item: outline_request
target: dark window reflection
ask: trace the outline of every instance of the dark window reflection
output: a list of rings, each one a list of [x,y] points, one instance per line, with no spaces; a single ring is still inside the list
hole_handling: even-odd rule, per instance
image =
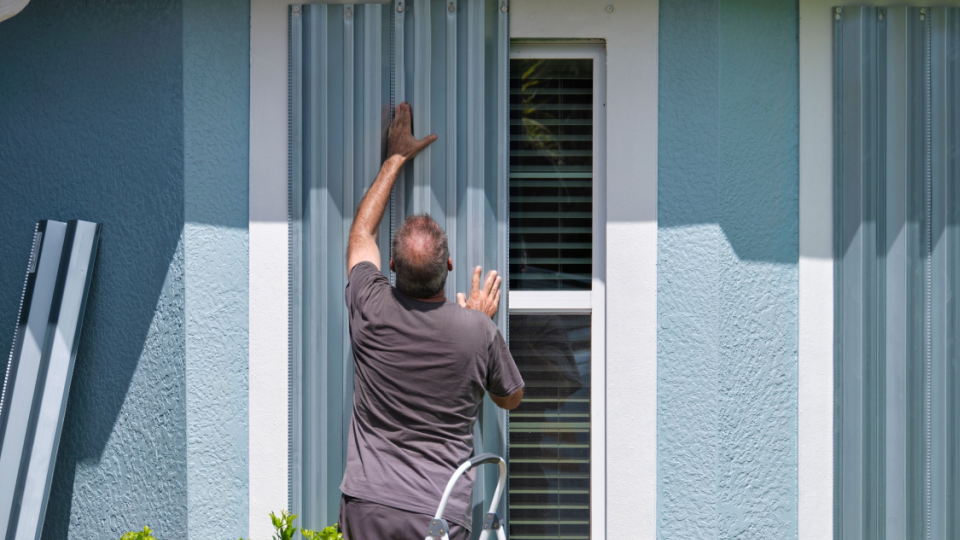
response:
[[[509,327],[511,350],[526,384],[523,403],[509,415],[510,488],[509,493],[510,538],[522,540],[547,539],[588,539],[590,529],[590,315],[511,315]]]
[[[588,59],[513,59],[511,63],[510,96],[510,261],[509,290],[583,290],[591,288],[592,262],[593,122],[593,61]]]

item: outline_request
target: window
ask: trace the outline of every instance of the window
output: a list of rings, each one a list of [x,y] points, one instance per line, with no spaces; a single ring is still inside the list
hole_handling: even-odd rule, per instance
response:
[[[510,67],[510,289],[515,290],[589,290],[591,286],[592,251],[593,123],[593,61],[589,59],[536,59],[512,59]]]
[[[509,343],[527,387],[522,405],[509,413],[509,537],[518,540],[603,538],[604,426],[603,408],[604,326],[603,204],[604,49],[603,44],[512,44],[510,72],[509,263]]]

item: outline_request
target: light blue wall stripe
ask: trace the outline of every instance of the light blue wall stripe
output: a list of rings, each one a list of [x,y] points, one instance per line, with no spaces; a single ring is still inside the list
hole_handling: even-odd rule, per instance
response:
[[[246,536],[248,525],[248,330],[248,239],[249,35],[250,3],[243,0],[183,0],[183,36],[184,224],[185,268],[188,539]]]
[[[660,538],[724,538],[737,536],[791,538],[797,537],[797,454],[798,68],[797,11],[795,1],[704,0],[660,2],[658,240],[658,531]]]
[[[719,263],[719,253],[725,239],[719,225],[719,3],[715,0],[698,0],[694,2],[661,2],[660,11],[658,198],[658,392],[658,534],[661,539],[720,538],[718,525],[719,387],[719,300],[722,268]]]

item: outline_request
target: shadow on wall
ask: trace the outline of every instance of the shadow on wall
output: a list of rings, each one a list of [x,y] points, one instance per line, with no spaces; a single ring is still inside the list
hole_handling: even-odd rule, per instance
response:
[[[11,344],[34,224],[41,219],[87,219],[104,225],[66,416],[43,537],[49,539],[118,537],[120,532],[149,522],[162,537],[186,538],[186,477],[183,256],[180,242],[184,224],[181,3],[175,0],[78,2],[66,0],[33,0],[19,15],[0,24],[0,229],[0,339],[3,348]]]
[[[739,260],[797,265],[799,257],[799,131],[798,42],[795,6],[785,2],[743,1],[673,3],[661,12],[661,25],[675,25],[682,39],[660,47],[659,90],[658,228],[664,229],[717,225]],[[721,33],[720,18],[728,25]]]

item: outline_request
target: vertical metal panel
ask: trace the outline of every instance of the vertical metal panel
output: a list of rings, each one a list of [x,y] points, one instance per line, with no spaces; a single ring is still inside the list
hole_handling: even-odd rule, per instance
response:
[[[953,78],[958,51],[953,8],[845,8],[837,12],[835,39],[837,222],[838,411],[837,537],[842,538],[948,538],[956,536],[958,448],[957,399],[960,381],[956,374],[958,359],[955,292],[960,285],[956,251],[956,170],[950,161],[956,154],[955,127],[951,119],[959,99]]]
[[[325,5],[293,6],[290,13],[291,131],[290,139],[291,257],[291,511],[301,515],[301,524],[315,529],[336,521],[353,392],[353,368],[343,294],[346,283],[345,252],[354,211],[362,192],[372,184],[381,163],[383,138],[389,121],[389,97],[389,55],[383,53],[389,34],[389,5]],[[378,242],[388,258],[389,225],[384,223]]]
[[[498,91],[496,120],[497,130],[497,178],[496,209],[497,231],[496,235],[497,271],[502,280],[504,290],[508,287],[509,249],[509,191],[508,187],[509,173],[509,95],[510,91],[509,76],[509,62],[497,62],[496,87]],[[497,32],[497,59],[509,59],[509,0],[501,0],[498,17]],[[493,450],[504,456],[509,464],[509,456],[507,450],[509,446],[509,422],[507,410],[496,409],[496,423],[499,430],[497,445]],[[503,301],[499,307],[499,320],[503,322],[500,329],[509,344],[507,301]],[[509,497],[502,497],[499,513],[504,516],[508,516],[507,502]]]
[[[303,380],[304,355],[302,333],[304,318],[303,275],[304,271],[303,236],[303,175],[302,166],[303,136],[303,64],[302,60],[303,44],[303,21],[301,5],[291,5],[289,12],[289,32],[288,53],[289,93],[288,97],[289,119],[289,186],[288,215],[289,225],[288,274],[289,278],[288,287],[290,312],[289,331],[289,379],[290,383],[289,422],[290,443],[289,454],[289,503],[291,508],[302,512],[303,502],[302,492],[303,464],[303,434],[302,415],[299,411],[303,411],[303,386],[297,382]]]
[[[839,421],[847,436],[840,438],[841,473],[838,477],[841,506],[838,518],[842,538],[857,538],[861,527],[863,510],[861,457],[863,440],[860,405],[863,397],[862,381],[863,361],[862,347],[863,341],[860,319],[863,312],[861,283],[862,267],[862,237],[860,229],[862,218],[862,121],[863,107],[861,61],[843,55],[842,69],[834,76],[843,83],[837,98],[841,105],[841,129],[836,139],[838,145],[837,154],[841,160],[843,184],[841,188],[842,212],[840,222],[841,240],[840,251],[837,255],[842,270],[838,288],[842,293],[841,329],[838,335],[840,343],[840,356],[845,360],[840,366],[838,398],[841,407]],[[859,55],[863,42],[864,17],[859,13],[864,8],[846,8],[840,22],[842,51],[855,50]]]
[[[883,9],[886,20],[889,46],[886,57],[886,223],[887,254],[886,259],[886,336],[885,359],[886,368],[885,431],[885,533],[892,538],[906,538],[906,512],[904,495],[906,488],[906,327],[906,238],[905,234],[907,193],[906,188],[906,12],[905,8]]]
[[[391,97],[390,104],[391,118],[396,106],[406,100],[406,72],[405,35],[406,13],[409,7],[407,0],[394,0],[391,18],[393,22],[391,60]],[[391,238],[401,225],[405,207],[406,177],[406,167],[399,172],[395,188],[391,193],[390,206]],[[391,283],[395,283],[395,275],[390,273]]]
[[[947,8],[945,12],[944,50],[945,74],[943,106],[945,111],[945,162],[947,215],[946,219],[947,253],[947,370],[946,379],[950,389],[947,406],[947,425],[960,426],[960,8]],[[951,538],[960,538],[960,478],[960,429],[949,430],[947,442],[949,471],[946,476],[947,484],[946,504],[947,512],[946,537]]]
[[[379,236],[383,269],[387,273],[390,236],[408,214],[428,212],[447,229],[455,269],[448,281],[448,295],[466,291],[474,264],[506,272],[506,79],[508,55],[507,7],[492,0],[394,0],[392,5],[353,4],[292,6],[290,14],[291,80],[290,172],[291,218],[291,507],[308,527],[321,527],[335,520],[349,424],[353,371],[345,309],[341,299],[346,280],[344,256],[353,214],[362,193],[372,184],[382,161],[386,132],[394,105],[409,98],[413,100],[415,136],[422,137],[435,132],[441,139],[401,173]],[[506,415],[486,405],[476,446],[505,453]],[[502,332],[506,323],[505,302],[499,320]],[[487,126],[495,126],[504,133],[486,133]]]
[[[355,124],[358,120],[355,107],[355,21],[354,6],[348,4],[343,7],[343,113],[344,148],[343,153],[343,181],[340,253],[345,254],[356,203],[355,198]],[[340,418],[340,431],[336,441],[339,452],[338,468],[345,468],[350,415],[350,405],[352,401],[353,375],[353,363],[348,324],[344,320],[345,312],[340,321],[341,329],[340,339],[342,375],[339,395],[334,396],[340,400],[341,413]],[[348,278],[344,265],[340,264],[340,290],[344,290],[347,284]],[[341,478],[336,478],[337,488]]]
[[[445,66],[446,86],[445,100],[446,114],[445,136],[446,152],[446,166],[445,229],[448,233],[449,247],[452,257],[458,259],[457,210],[458,202],[457,177],[458,131],[457,116],[458,88],[457,84],[458,72],[458,56],[457,15],[459,8],[456,0],[448,0],[446,20]],[[446,286],[446,294],[448,298],[455,298],[460,283],[456,277],[461,273],[455,266],[455,271],[449,274]]]
[[[60,222],[43,220],[37,226],[12,350],[6,370],[0,402],[0,535],[7,540],[40,540],[42,529],[79,340],[79,336],[100,233],[100,224],[81,221]]]
[[[930,426],[930,485],[929,490],[930,538],[946,538],[947,513],[960,510],[947,507],[947,475],[949,468],[947,443],[949,432],[947,404],[950,391],[947,376],[947,297],[948,293],[946,219],[947,207],[946,192],[946,134],[945,130],[946,108],[944,88],[945,78],[945,11],[942,7],[928,10],[927,22],[927,77],[929,106],[926,111],[928,136],[926,141],[931,200],[930,208],[931,232],[931,343],[929,402]]]
[[[468,12],[467,31],[466,63],[467,77],[466,142],[467,146],[466,163],[467,170],[466,209],[466,248],[465,270],[483,265],[484,197],[484,139],[485,131],[484,98],[484,3],[474,0],[467,3],[466,8]],[[464,282],[469,284],[469,272]]]
[[[432,37],[430,0],[415,0],[415,7],[413,13],[415,24],[415,47],[413,53],[414,81],[413,112],[414,134],[418,139],[431,134],[431,75]],[[432,190],[431,181],[431,159],[432,148],[428,147],[422,151],[419,157],[413,162],[413,214],[429,213]]]

